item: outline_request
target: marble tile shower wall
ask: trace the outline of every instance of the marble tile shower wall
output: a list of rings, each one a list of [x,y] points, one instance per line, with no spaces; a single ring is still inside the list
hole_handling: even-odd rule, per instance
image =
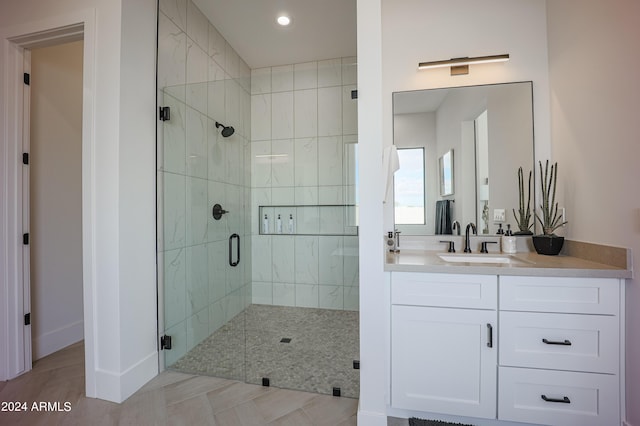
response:
[[[251,220],[253,260],[252,277],[252,303],[352,310],[358,310],[358,236],[336,235],[353,233],[346,229],[351,219],[335,212],[348,212],[352,215],[354,209],[306,208],[267,208],[269,227],[273,233],[277,213],[281,210],[283,226],[288,226],[289,210],[299,216],[294,218],[296,231],[293,235],[260,235],[259,206],[343,205],[355,203],[355,155],[357,144],[357,101],[351,98],[351,91],[356,89],[357,62],[353,57],[317,61],[251,70],[251,160],[252,216]],[[334,219],[322,217],[323,212]]]
[[[250,205],[250,69],[194,4],[188,0],[160,0],[158,31],[158,97],[160,105],[170,107],[170,121],[159,122],[158,135],[158,221],[159,279],[164,285],[163,299],[165,333],[172,336],[173,350],[165,352],[165,364],[169,366],[251,303],[251,233],[249,209],[244,207]],[[239,267],[230,267],[228,261],[228,240],[233,232],[241,236],[241,261]],[[224,139],[215,125],[216,121],[235,127],[235,134]],[[219,220],[212,219],[211,208],[217,202],[228,212]]]

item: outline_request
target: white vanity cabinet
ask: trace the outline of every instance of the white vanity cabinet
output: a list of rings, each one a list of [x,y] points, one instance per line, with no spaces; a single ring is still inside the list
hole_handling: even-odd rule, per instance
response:
[[[497,340],[497,277],[485,275],[457,275],[393,272],[392,276],[391,339],[391,406],[404,409],[444,413],[474,417],[495,418],[496,414]]]
[[[398,409],[495,419],[498,426],[501,420],[544,425],[574,425],[589,426],[620,425],[624,404],[623,318],[624,280],[615,278],[538,277],[400,272],[392,271],[391,279],[391,406]]]
[[[616,279],[588,278],[525,277],[506,276],[500,277],[499,298],[500,347],[499,352],[498,419],[549,425],[575,425],[588,426],[619,425],[621,408],[621,357],[621,281]]]

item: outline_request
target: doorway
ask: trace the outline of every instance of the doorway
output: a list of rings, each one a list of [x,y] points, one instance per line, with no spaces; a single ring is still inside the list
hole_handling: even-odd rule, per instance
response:
[[[50,46],[34,48],[26,52],[25,57],[30,64],[29,81],[29,136],[24,151],[28,153],[28,177],[24,183],[25,199],[28,199],[29,243],[28,269],[30,285],[30,313],[32,348],[32,360],[37,360],[83,339],[82,236],[82,143],[83,40]]]

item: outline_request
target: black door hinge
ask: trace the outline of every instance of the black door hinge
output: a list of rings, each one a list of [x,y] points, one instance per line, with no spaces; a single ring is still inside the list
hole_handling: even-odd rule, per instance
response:
[[[23,76],[23,81],[25,85],[30,85],[30,74],[28,73],[24,73]]]
[[[28,245],[29,243],[29,233],[24,233],[23,236],[23,245]]]
[[[29,153],[23,153],[22,156],[22,162],[24,165],[28,165],[29,163]]]
[[[358,99],[358,90],[352,90],[351,93],[351,99]]]
[[[172,348],[172,340],[171,336],[167,335],[165,335],[160,338],[160,342],[161,350],[171,350]]]
[[[159,110],[159,119],[162,121],[169,121],[170,119],[170,107],[166,106],[167,107],[160,107]]]
[[[31,324],[31,320],[30,313],[28,313],[24,315],[24,326],[29,325]]]

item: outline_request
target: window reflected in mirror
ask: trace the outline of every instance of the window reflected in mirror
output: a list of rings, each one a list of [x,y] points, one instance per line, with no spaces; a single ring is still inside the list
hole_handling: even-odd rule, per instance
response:
[[[425,159],[424,148],[405,148],[403,149],[397,149],[398,153],[400,168],[394,175],[395,213],[395,223],[405,225],[423,225],[426,223],[425,198]]]

